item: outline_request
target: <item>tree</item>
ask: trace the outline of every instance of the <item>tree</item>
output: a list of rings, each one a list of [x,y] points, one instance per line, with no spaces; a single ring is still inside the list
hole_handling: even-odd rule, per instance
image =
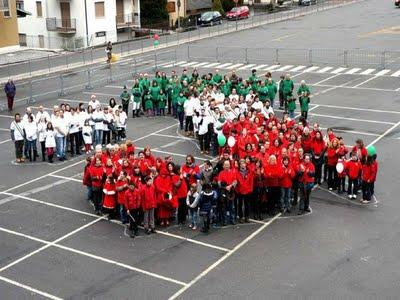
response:
[[[169,16],[167,10],[166,11],[167,0],[141,0],[141,19],[143,24],[160,23],[167,21],[168,21]]]
[[[236,3],[232,0],[222,0],[222,6],[224,10],[225,12],[226,10],[226,12],[231,10],[232,8],[236,6]],[[244,5],[243,4],[243,0],[239,0],[237,5],[240,6]]]
[[[214,11],[218,11],[222,14],[226,13],[225,12],[222,5],[221,0],[213,0],[212,3],[212,10]]]

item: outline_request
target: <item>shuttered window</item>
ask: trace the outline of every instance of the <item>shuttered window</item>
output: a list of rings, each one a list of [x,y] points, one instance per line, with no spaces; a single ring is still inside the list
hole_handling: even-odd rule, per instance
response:
[[[105,15],[104,2],[95,2],[95,14],[96,18],[103,18]]]

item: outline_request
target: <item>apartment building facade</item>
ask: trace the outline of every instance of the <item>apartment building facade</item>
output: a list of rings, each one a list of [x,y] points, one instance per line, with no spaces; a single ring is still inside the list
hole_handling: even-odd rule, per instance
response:
[[[15,0],[0,0],[0,47],[2,51],[5,50],[10,51],[14,49],[19,49],[18,30],[17,16],[16,5]]]
[[[20,44],[35,48],[62,49],[76,49],[103,44],[107,41],[115,42],[118,41],[118,35],[127,29],[131,29],[140,25],[140,0],[23,0],[25,1],[18,0],[20,4],[23,3],[24,9],[32,13],[24,19],[18,20]]]

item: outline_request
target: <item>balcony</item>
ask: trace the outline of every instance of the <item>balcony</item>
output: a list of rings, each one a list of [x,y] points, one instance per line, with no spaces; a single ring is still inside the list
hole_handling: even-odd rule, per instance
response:
[[[138,19],[133,12],[128,14],[118,15],[116,17],[116,21],[117,29],[124,28],[133,27],[138,26],[137,21],[138,23]]]
[[[48,31],[53,31],[66,34],[72,34],[76,33],[76,19],[63,19],[51,18],[47,18],[46,21],[46,26]]]

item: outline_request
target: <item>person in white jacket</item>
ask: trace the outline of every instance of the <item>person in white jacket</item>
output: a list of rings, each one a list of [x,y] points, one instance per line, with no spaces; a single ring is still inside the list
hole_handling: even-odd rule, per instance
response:
[[[48,122],[46,126],[45,137],[45,146],[48,159],[49,163],[53,163],[54,151],[55,146],[56,148],[56,140],[55,138],[56,134],[54,130],[53,126],[51,122]]]
[[[46,115],[41,115],[37,125],[38,136],[39,142],[41,146],[42,161],[44,162],[46,159],[46,153],[45,140],[45,136],[47,124],[47,120],[45,116]]]
[[[82,129],[83,142],[84,142],[86,154],[89,154],[92,146],[92,127],[89,122],[89,120],[86,120]]]
[[[208,130],[209,129],[209,125],[212,121],[211,122],[211,117],[206,115],[205,110],[206,109],[202,109],[199,115],[195,117],[195,126],[198,136],[200,148],[200,150],[202,154],[206,153],[207,154],[209,153],[210,145]]]
[[[71,113],[69,119],[69,139],[71,152],[71,156],[75,155],[73,154],[80,155],[80,137],[79,139],[80,133],[80,120],[79,115],[74,108],[71,108]]]
[[[197,185],[195,183],[191,185],[189,190],[187,194],[186,202],[189,212],[189,227],[195,230],[197,229],[198,219],[198,209],[199,195]]]
[[[37,148],[36,144],[37,140],[37,125],[34,119],[34,118],[33,114],[29,115],[24,127],[26,135],[27,145],[27,151],[29,159],[29,161],[36,161],[37,152]]]
[[[102,110],[101,109],[100,105],[98,105],[95,110],[92,114],[92,119],[94,123],[94,141],[95,145],[101,145],[102,143],[102,138],[104,126],[104,114]]]
[[[64,114],[62,110],[56,112],[53,125],[56,135],[55,134],[56,142],[56,148],[57,156],[60,161],[62,161],[66,160],[66,138],[68,134],[69,126],[66,119],[64,118]]]

